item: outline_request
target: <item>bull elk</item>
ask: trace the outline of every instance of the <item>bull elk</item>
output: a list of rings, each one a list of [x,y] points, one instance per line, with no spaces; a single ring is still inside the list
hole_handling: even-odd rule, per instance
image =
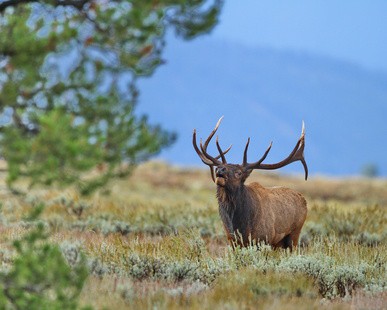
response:
[[[241,165],[227,163],[225,156],[231,147],[224,151],[221,149],[217,136],[216,145],[219,155],[214,157],[207,153],[207,148],[212,138],[215,134],[223,118],[222,116],[204,143],[200,142],[200,149],[196,141],[196,130],[193,131],[193,146],[203,163],[209,166],[212,178],[217,187],[217,198],[219,206],[219,211],[227,237],[231,245],[247,246],[253,242],[257,243],[264,242],[275,248],[291,248],[298,244],[299,236],[307,214],[307,203],[303,196],[294,190],[282,187],[273,187],[267,188],[255,182],[245,185],[246,180],[254,169],[272,170],[277,169],[296,161],[301,161],[304,168],[306,181],[308,174],[308,169],[304,158],[305,136],[304,123],[303,123],[301,136],[289,156],[278,163],[268,164],[263,164],[272,146],[272,142],[261,158],[256,162],[248,163],[247,155],[250,137],[247,141]]]

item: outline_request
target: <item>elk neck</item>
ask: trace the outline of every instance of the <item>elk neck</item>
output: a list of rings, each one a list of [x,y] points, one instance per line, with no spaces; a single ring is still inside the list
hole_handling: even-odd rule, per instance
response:
[[[217,186],[217,196],[218,202],[220,207],[223,207],[228,210],[233,210],[237,207],[238,203],[244,200],[246,193],[246,189],[245,185],[242,184],[241,186],[235,188],[231,188],[227,187]]]
[[[219,207],[219,213],[228,235],[232,235],[238,232],[242,234],[244,240],[248,243],[248,238],[254,226],[253,219],[261,218],[262,214],[262,210],[257,202],[256,198],[249,187],[243,184],[236,188],[230,188],[218,186],[217,189],[217,195]]]

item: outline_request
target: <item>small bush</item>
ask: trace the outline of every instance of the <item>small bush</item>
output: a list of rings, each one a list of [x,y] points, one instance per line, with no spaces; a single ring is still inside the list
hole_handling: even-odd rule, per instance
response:
[[[379,245],[382,241],[382,236],[381,236],[378,234],[374,233],[370,233],[366,231],[361,233],[355,237],[355,242],[356,240],[359,244],[363,244],[367,246],[375,246]]]
[[[365,283],[366,264],[361,264],[357,266],[341,265],[336,264],[333,258],[323,255],[303,256],[292,256],[280,263],[279,268],[293,272],[305,274],[313,278],[318,286],[319,292],[323,297],[331,298],[351,295],[357,287],[364,287]]]
[[[143,256],[138,255],[133,253],[124,259],[124,263],[126,268],[129,275],[134,278],[140,280],[147,278],[161,277],[165,275],[165,270],[166,270],[164,262],[162,260],[148,256],[143,255]]]
[[[83,256],[79,255],[77,261],[71,268],[67,263],[59,247],[48,243],[43,224],[39,224],[22,238],[14,242],[14,246],[17,256],[10,271],[0,274],[0,285],[1,289],[0,297],[2,309],[5,305],[11,306],[17,309],[74,309],[78,307],[78,299],[85,280],[88,274]]]

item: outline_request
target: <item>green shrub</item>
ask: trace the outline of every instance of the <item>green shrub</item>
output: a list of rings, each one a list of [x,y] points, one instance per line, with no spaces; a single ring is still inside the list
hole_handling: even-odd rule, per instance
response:
[[[383,237],[378,234],[374,233],[370,233],[366,231],[365,231],[356,236],[355,239],[359,244],[363,244],[369,246],[376,246],[380,244],[382,242],[383,238]]]
[[[352,295],[355,289],[359,287],[364,287],[366,283],[365,278],[365,274],[368,266],[365,264],[359,264],[358,266],[338,265],[332,257],[321,255],[307,256],[303,255],[295,256],[291,256],[280,263],[279,268],[290,272],[301,273],[305,274],[313,278],[318,286],[319,292],[323,297],[332,298],[337,296],[342,297]]]
[[[44,225],[38,223],[32,230],[20,239],[14,242],[14,247],[16,251],[16,258],[14,259],[12,268],[7,272],[0,273],[0,308],[31,309],[76,309],[78,306],[78,298],[80,294],[85,280],[88,274],[84,258],[81,254],[73,261],[71,268],[67,263],[59,247],[48,243]]]
[[[165,274],[165,268],[163,260],[143,255],[142,256],[133,253],[124,259],[124,263],[126,268],[129,275],[134,278],[140,280],[147,278],[152,278],[152,277],[156,278],[161,276]]]

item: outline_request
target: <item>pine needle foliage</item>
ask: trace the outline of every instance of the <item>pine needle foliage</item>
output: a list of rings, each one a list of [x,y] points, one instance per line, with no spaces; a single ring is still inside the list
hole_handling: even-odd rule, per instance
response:
[[[135,115],[139,92],[136,86],[140,77],[149,76],[163,63],[162,54],[165,46],[168,30],[174,30],[178,36],[187,40],[209,31],[216,25],[222,5],[220,0],[105,1],[101,0],[35,1],[1,1],[0,9],[0,154],[9,164],[8,186],[12,186],[20,178],[28,179],[30,187],[37,184],[52,185],[64,185],[73,184],[86,194],[103,185],[111,178],[126,175],[131,172],[134,166],[159,152],[173,142],[176,136],[157,125],[151,125],[146,117]]]
[[[78,262],[70,267],[67,263],[61,251],[59,246],[48,243],[48,235],[42,222],[37,222],[34,228],[20,239],[14,241],[13,245],[16,252],[16,257],[10,271],[0,273],[0,309],[74,309],[78,308],[78,299],[88,274],[84,256],[80,257]],[[34,221],[42,209],[39,205],[31,215],[30,220]]]

